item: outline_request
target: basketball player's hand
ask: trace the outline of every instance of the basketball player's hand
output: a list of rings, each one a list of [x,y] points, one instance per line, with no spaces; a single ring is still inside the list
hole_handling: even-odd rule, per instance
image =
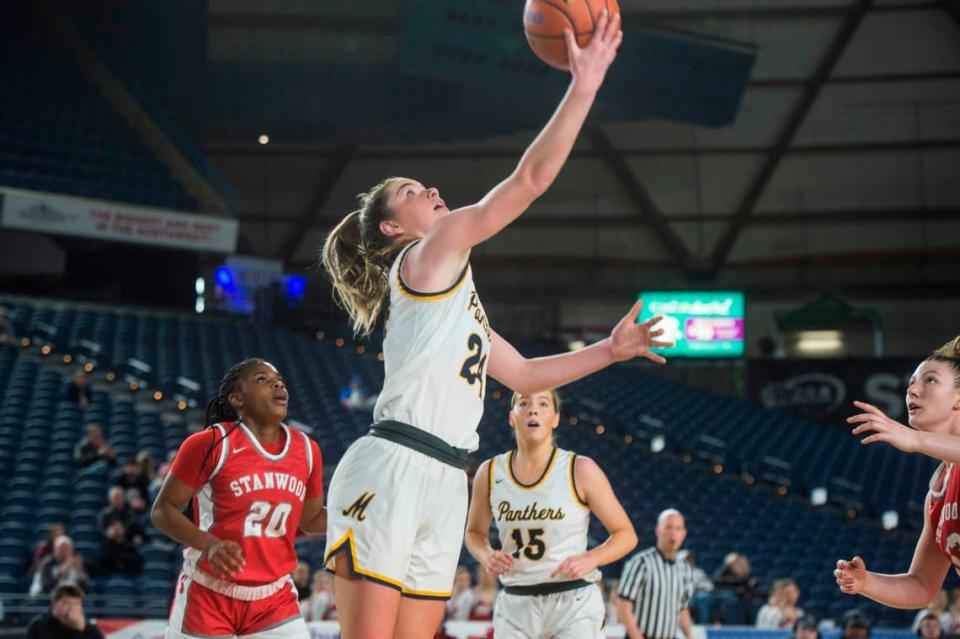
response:
[[[916,452],[919,448],[919,432],[888,417],[878,408],[865,402],[855,401],[853,405],[865,412],[849,417],[846,421],[851,424],[859,424],[851,431],[855,435],[870,432],[875,433],[862,439],[861,443],[866,445],[878,442],[885,442],[900,450],[907,452]]]
[[[209,562],[217,574],[223,576],[228,577],[237,574],[243,570],[245,563],[241,547],[237,543],[230,541],[218,540],[209,547],[206,552],[206,557]]]
[[[501,551],[492,551],[483,564],[486,570],[498,576],[508,573],[512,569],[514,560],[512,556]]]
[[[840,587],[841,592],[848,594],[858,594],[862,592],[866,575],[866,570],[864,562],[858,555],[849,561],[841,560],[837,561],[837,569],[833,572],[837,583]]]
[[[597,23],[592,39],[586,47],[580,48],[572,31],[565,29],[564,34],[567,48],[570,69],[574,81],[580,88],[594,92],[598,90],[602,83],[606,73],[616,56],[617,50],[623,38],[619,13],[611,17],[604,8]]]
[[[551,578],[556,577],[566,577],[572,580],[579,579],[597,568],[597,562],[587,554],[574,557],[570,557],[563,561],[551,574]]]
[[[655,327],[661,320],[663,316],[658,316],[641,323],[636,322],[643,305],[642,300],[638,300],[629,311],[618,323],[614,328],[610,337],[612,353],[615,361],[625,361],[637,357],[643,357],[660,364],[666,364],[666,359],[658,354],[651,351],[650,347],[673,347],[673,342],[660,341],[656,339],[664,333],[663,329]]]

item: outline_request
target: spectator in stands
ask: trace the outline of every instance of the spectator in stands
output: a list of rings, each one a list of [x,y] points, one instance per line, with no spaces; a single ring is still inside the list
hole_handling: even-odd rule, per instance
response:
[[[293,581],[298,593],[298,601],[302,602],[306,599],[310,597],[311,593],[310,574],[310,566],[303,561],[299,561],[292,574]]]
[[[924,613],[920,620],[918,628],[916,631],[919,639],[942,639],[944,632],[939,615],[933,612],[923,611]]]
[[[79,370],[75,375],[71,383],[67,386],[66,395],[66,400],[85,408],[91,403],[91,390],[89,380],[85,372]]]
[[[51,608],[50,612],[39,617],[32,621],[26,632],[26,639],[104,639],[104,636],[97,626],[87,622],[82,605],[84,594],[83,590],[74,585],[63,584],[54,590],[51,597]]]
[[[124,526],[128,540],[138,545],[148,540],[146,531],[140,523],[132,509],[127,505],[123,488],[119,486],[112,486],[108,492],[108,503],[98,515],[98,527],[105,535],[110,525],[115,521],[121,522]]]
[[[937,616],[943,629],[944,633],[952,633],[955,622],[955,617],[948,608],[949,599],[945,590],[941,590],[931,604],[925,608],[918,611],[911,627],[912,632],[918,632],[923,618],[928,613],[933,614]]]
[[[693,620],[695,623],[705,624],[711,621],[712,604],[711,595],[714,589],[713,583],[704,570],[696,565],[694,555],[684,548],[677,553],[678,560],[683,561],[691,567],[693,582],[693,592],[689,606]]]
[[[841,639],[869,639],[871,632],[871,623],[864,613],[858,609],[852,609],[845,613],[841,618]]]
[[[941,616],[941,621],[946,620],[947,624],[944,626],[946,634],[960,634],[960,588],[953,588],[949,594],[949,604],[943,616]]]
[[[301,602],[301,611],[306,621],[319,621],[336,619],[336,611],[332,576],[325,570],[321,569],[316,571],[313,576],[311,591],[309,598]]]
[[[53,551],[43,562],[35,576],[34,582],[30,592],[33,597],[43,593],[51,593],[58,585],[72,585],[85,589],[89,579],[82,556],[76,552],[72,541],[67,535],[61,535],[54,540]]]
[[[74,456],[76,463],[82,468],[86,467],[98,461],[102,460],[111,465],[115,464],[117,455],[113,448],[104,438],[102,429],[98,425],[92,424],[87,427],[86,436],[77,445],[75,449]]]
[[[475,598],[475,593],[472,587],[472,580],[470,572],[468,568],[462,565],[457,568],[451,595],[446,604],[445,619],[465,620],[469,618],[469,613]]]
[[[493,619],[494,605],[500,590],[499,577],[494,573],[486,569],[479,563],[476,568],[476,577],[477,585],[474,591],[475,596],[467,618],[474,621],[488,621]]]
[[[341,390],[340,397],[340,401],[341,405],[350,410],[372,410],[376,402],[377,396],[371,396],[363,386],[361,375],[354,373],[351,377],[349,385]]]
[[[148,487],[148,503],[153,503],[166,477],[169,472],[171,465],[171,461],[167,461],[160,464],[157,470],[156,476],[153,479]]]
[[[33,576],[38,570],[44,559],[52,553],[54,540],[58,537],[66,534],[66,529],[65,525],[59,522],[55,522],[50,525],[46,539],[38,544],[34,552],[33,560],[28,572],[28,576]]]
[[[756,627],[762,629],[779,629],[791,627],[803,616],[803,611],[796,606],[800,593],[798,586],[792,579],[778,579],[773,584],[768,601],[758,612],[756,620]]]
[[[820,639],[820,634],[817,621],[812,615],[804,615],[797,620],[793,626],[793,630],[792,639]]]
[[[136,458],[129,458],[124,464],[122,473],[113,484],[123,490],[126,502],[135,513],[144,512],[149,498],[149,480],[142,474],[140,464]]]
[[[748,624],[753,600],[757,590],[757,581],[752,575],[752,568],[747,557],[738,553],[727,553],[723,563],[713,575],[713,582],[715,587],[714,604],[720,604],[726,611],[721,614],[714,614],[712,621],[718,621],[723,623]],[[739,605],[731,606],[735,602]]]
[[[95,576],[102,577],[117,573],[131,576],[142,573],[144,560],[135,545],[126,538],[126,529],[122,521],[115,519],[109,523],[105,532],[105,537],[101,543],[100,554],[95,566]]]
[[[609,626],[618,624],[617,596],[619,581],[614,579],[605,583],[601,582],[604,593],[604,598],[606,613],[604,625]]]

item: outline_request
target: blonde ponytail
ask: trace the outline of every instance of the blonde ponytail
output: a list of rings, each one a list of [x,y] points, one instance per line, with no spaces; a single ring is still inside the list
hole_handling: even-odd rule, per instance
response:
[[[954,387],[960,389],[960,336],[957,336],[934,351],[927,359],[927,361],[934,361],[945,362],[951,366],[954,377]]]
[[[390,178],[358,196],[361,208],[347,215],[328,235],[321,250],[321,263],[331,278],[335,300],[349,313],[353,330],[356,335],[363,336],[369,335],[381,314],[389,292],[389,270],[398,253],[409,241],[392,240],[382,234],[379,227],[381,222],[391,217],[387,207],[388,187],[399,178]]]

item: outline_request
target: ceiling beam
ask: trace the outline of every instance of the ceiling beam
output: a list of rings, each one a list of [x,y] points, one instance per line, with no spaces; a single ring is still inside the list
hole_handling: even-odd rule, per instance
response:
[[[679,270],[686,270],[689,266],[691,256],[683,240],[673,231],[649,193],[606,134],[598,125],[587,126],[585,132],[626,192],[637,212],[653,230],[670,254]]]
[[[848,154],[905,152],[960,149],[960,138],[893,141],[880,141],[793,145],[784,152],[786,156],[801,155]],[[411,146],[406,148],[388,149],[366,148],[355,151],[354,160],[411,159],[461,159],[466,161],[515,159],[524,149],[489,149],[462,147],[440,148],[419,148]],[[235,157],[247,156],[261,160],[266,156],[280,158],[303,157],[313,158],[334,157],[338,150],[322,145],[299,144],[295,145],[271,144],[269,149],[259,146],[223,143],[207,145],[207,153],[212,156]],[[743,145],[738,146],[690,147],[653,147],[637,149],[617,149],[620,155],[626,157],[660,157],[664,156],[711,155],[760,155],[769,153],[771,146]],[[603,152],[595,148],[579,148],[570,153],[572,158],[604,158]]]
[[[815,72],[808,82],[764,161],[737,208],[735,218],[716,245],[711,261],[714,272],[722,269],[741,231],[746,224],[789,148],[820,92],[871,6],[873,0],[858,0],[850,8]]]
[[[346,145],[338,150],[324,173],[317,182],[316,188],[310,203],[306,206],[296,222],[294,227],[280,244],[274,255],[277,259],[289,262],[303,239],[305,232],[314,227],[318,217],[340,177],[354,156],[356,146]]]

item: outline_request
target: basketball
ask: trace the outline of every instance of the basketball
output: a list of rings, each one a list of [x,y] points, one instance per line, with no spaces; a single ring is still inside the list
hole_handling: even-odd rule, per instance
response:
[[[583,47],[589,43],[593,35],[595,27],[600,18],[602,10],[606,8],[610,17],[620,12],[617,0],[527,0],[524,9],[523,20],[525,36],[533,52],[543,61],[556,69],[569,70],[567,48],[563,33],[564,29],[572,29],[576,37],[578,46]]]

